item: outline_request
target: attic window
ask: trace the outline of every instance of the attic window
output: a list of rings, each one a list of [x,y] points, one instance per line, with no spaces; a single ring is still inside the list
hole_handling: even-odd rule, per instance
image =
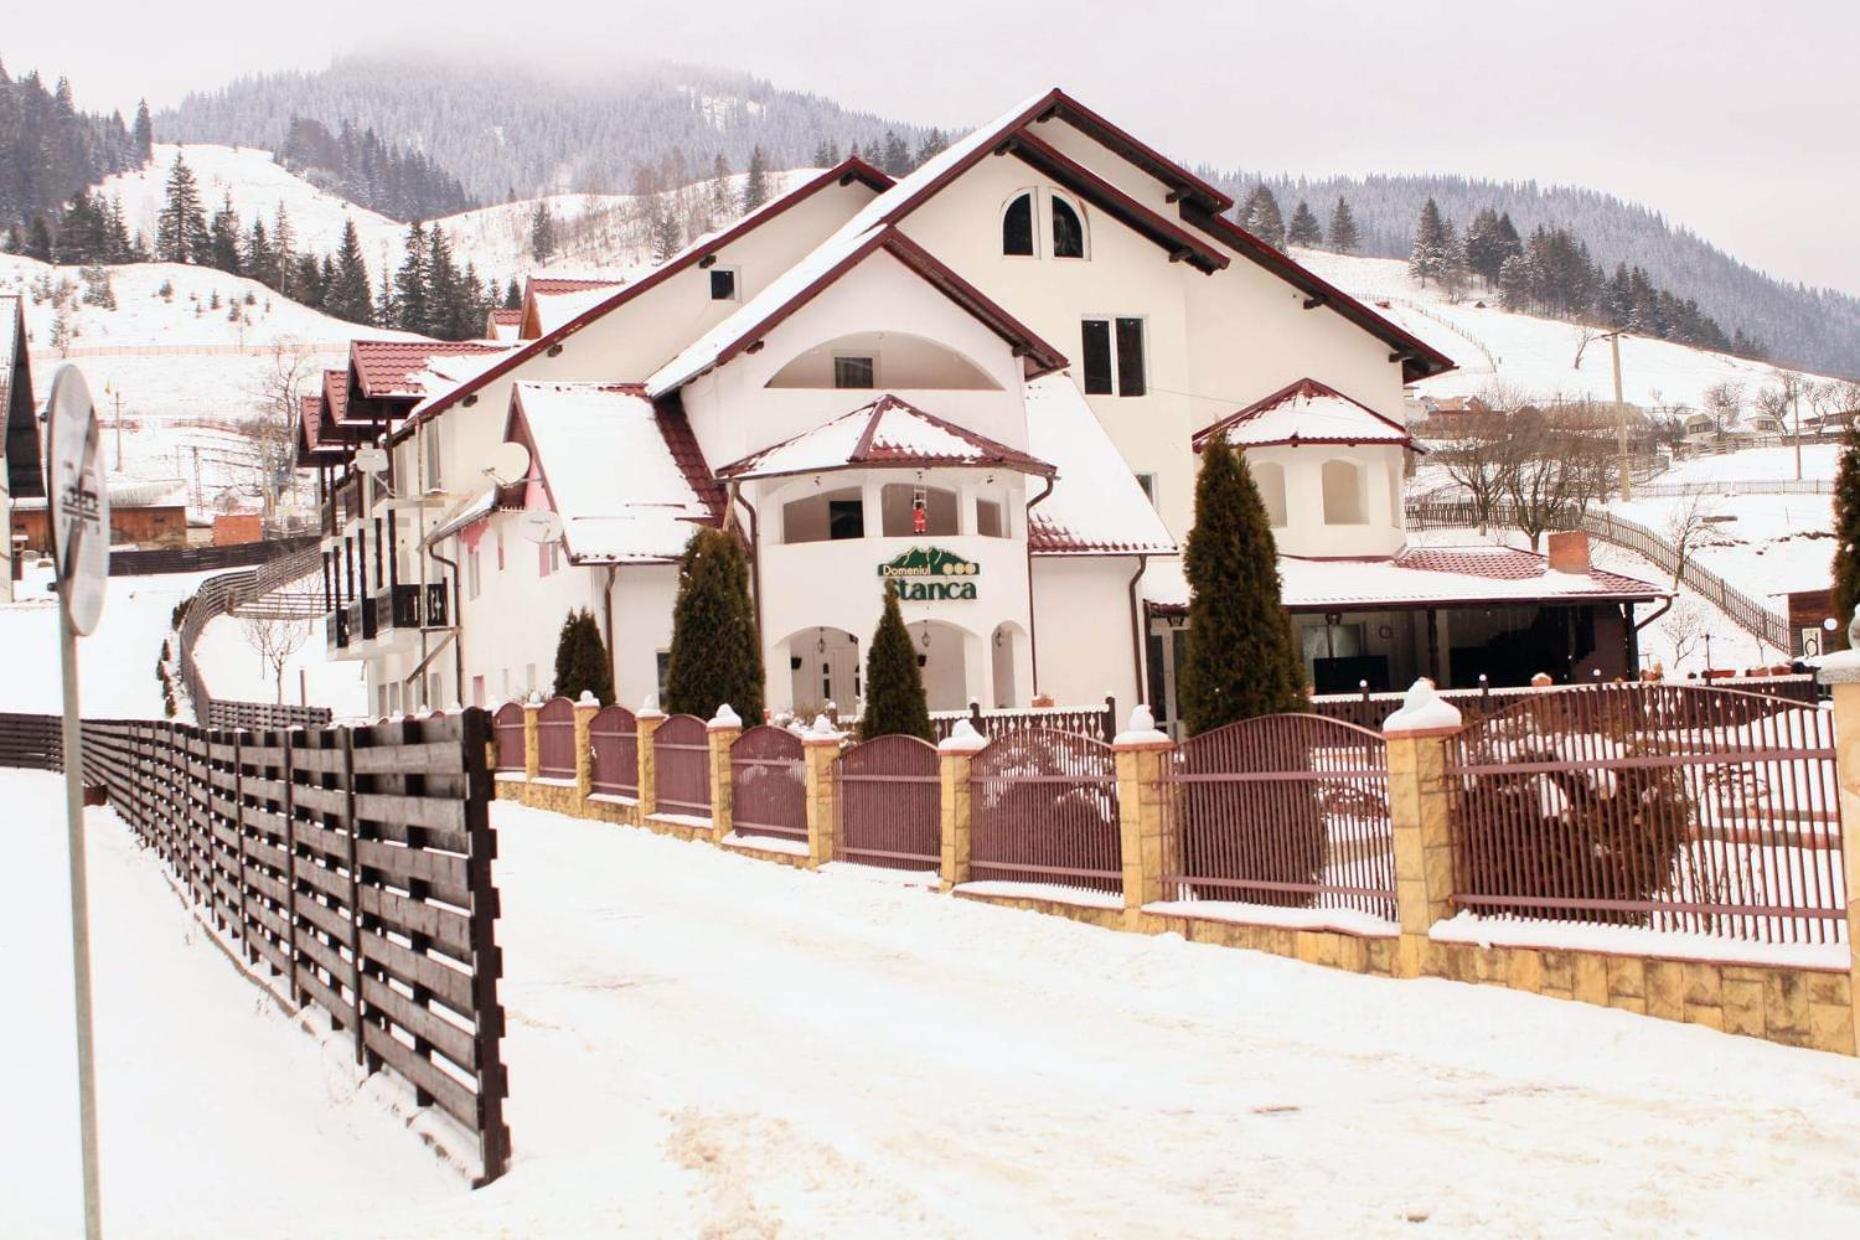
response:
[[[1052,256],[1056,258],[1085,258],[1085,252],[1083,223],[1078,212],[1070,202],[1055,194],[1050,197],[1052,221]]]
[[[1004,212],[1002,222],[1002,253],[1009,256],[1033,256],[1035,252],[1033,229],[1033,191],[1028,191],[1019,195],[1010,202]]]
[[[840,389],[870,389],[874,387],[874,359],[869,356],[835,356],[834,361],[834,387]]]
[[[711,299],[717,301],[733,301],[737,299],[737,274],[734,269],[712,268],[709,274]]]

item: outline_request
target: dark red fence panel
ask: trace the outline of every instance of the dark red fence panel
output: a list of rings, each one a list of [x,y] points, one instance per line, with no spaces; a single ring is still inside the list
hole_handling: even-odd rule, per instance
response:
[[[524,710],[520,703],[510,702],[499,708],[493,717],[493,734],[496,742],[497,762],[496,771],[504,773],[525,774],[526,768]]]
[[[1164,895],[1167,900],[1227,901],[1283,907],[1353,909],[1393,922],[1397,919],[1386,743],[1381,733],[1315,715],[1286,713],[1236,722],[1186,740],[1172,757],[1165,776],[1172,845],[1164,857]]]
[[[1466,729],[1446,743],[1445,771],[1452,795],[1456,905],[1478,913],[1682,931],[1764,942],[1829,943],[1845,939],[1842,844],[1830,711],[1748,692],[1677,684],[1630,684],[1531,699]]]
[[[745,730],[731,747],[732,829],[737,834],[771,836],[806,842],[808,837],[806,810],[806,785],[802,743],[796,735],[783,728],[765,725]]]
[[[672,715],[662,723],[653,738],[656,773],[655,801],[658,812],[706,818],[711,814],[710,785],[710,754],[706,722],[691,715]]]
[[[543,704],[537,714],[538,778],[573,780],[576,775],[577,758],[574,731],[574,703],[565,697],[556,697]]]
[[[1055,730],[1097,737],[1109,743],[1118,729],[1116,700],[1108,695],[1102,705],[983,710],[973,702],[968,711],[945,711],[932,713],[932,722],[939,740],[948,739],[956,724],[966,720],[979,734],[992,739],[1030,730]]]
[[[623,707],[615,705],[601,709],[591,721],[589,730],[592,760],[590,790],[593,794],[638,798],[637,724],[634,714]]]
[[[1048,729],[1033,729],[996,738],[974,758],[971,768],[971,876],[977,881],[1034,882],[1108,892],[1122,892],[1122,860],[1115,758],[1110,746],[1090,737]]]
[[[941,862],[941,778],[937,749],[914,736],[886,735],[849,747],[838,759],[838,828],[836,832],[836,860],[912,871],[937,870]]]

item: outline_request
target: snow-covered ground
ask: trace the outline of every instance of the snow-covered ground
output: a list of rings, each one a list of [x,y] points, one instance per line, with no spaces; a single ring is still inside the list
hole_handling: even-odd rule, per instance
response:
[[[1451,1234],[1849,1234],[1860,1228],[1860,1062],[1495,988],[1367,978],[1246,952],[1097,930],[1064,920],[961,902],[852,867],[808,874],[653,835],[497,804],[513,1165],[506,1179],[473,1194],[353,1082],[340,1051],[290,1028],[190,925],[156,868],[104,812],[94,822],[106,1214],[136,1234],[445,1235],[1393,1235],[1422,1225]],[[0,1025],[13,1061],[37,1064],[24,1120],[3,1127],[21,1148],[0,1160],[0,1233],[68,1226],[75,1200],[66,998],[57,952],[32,960],[25,1019]],[[5,773],[3,795],[28,807],[14,864],[31,867],[0,926],[0,945],[45,941],[62,898],[53,780]]]
[[[98,631],[79,641],[80,699],[86,716],[102,718],[163,718],[163,701],[156,669],[174,605],[192,594],[206,574],[177,574],[164,576],[111,578]],[[0,711],[58,713],[63,709],[56,605],[47,591],[47,572],[32,569],[15,603],[0,606],[0,650],[7,651],[4,674],[0,674]]]
[[[369,712],[363,662],[328,660],[324,624],[320,620],[303,622],[303,640],[289,659],[283,675],[283,700],[288,703],[328,706],[338,718],[359,717]],[[222,616],[207,625],[195,647],[196,665],[216,697],[269,703],[277,699],[278,687],[268,666],[247,639],[243,620]]]

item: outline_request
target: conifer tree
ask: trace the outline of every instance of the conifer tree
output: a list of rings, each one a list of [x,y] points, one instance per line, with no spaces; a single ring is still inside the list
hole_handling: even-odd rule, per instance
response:
[[[888,175],[899,177],[908,173],[911,166],[909,148],[903,139],[892,130],[885,133],[881,166]]]
[[[882,735],[910,735],[934,744],[936,738],[930,717],[917,654],[901,615],[895,584],[886,581],[883,613],[868,650],[864,683],[864,706],[860,726],[860,738],[867,741]]]
[[[220,208],[215,211],[209,226],[210,249],[207,261],[209,265],[232,274],[241,274],[243,269],[238,216],[227,193]]]
[[[533,259],[540,264],[546,264],[556,251],[557,247],[553,217],[546,199],[538,199],[532,216],[530,234],[530,248]]]
[[[1286,234],[1287,242],[1291,245],[1309,247],[1320,247],[1323,242],[1323,234],[1318,220],[1306,201],[1301,199],[1296,206]]]
[[[655,201],[652,208],[651,239],[653,260],[661,263],[675,256],[681,247],[681,235],[679,223],[675,213],[661,195]]]
[[[1246,230],[1276,249],[1284,250],[1286,246],[1286,231],[1281,211],[1275,197],[1267,186],[1260,184],[1251,191],[1240,208],[1239,221]]]
[[[405,255],[401,266],[395,276],[393,290],[394,325],[404,330],[426,334],[431,327],[429,262],[430,248],[424,224],[416,219],[410,224],[405,240]]]
[[[615,697],[608,654],[596,619],[590,610],[584,608],[572,612],[566,617],[559,636],[555,664],[554,695],[577,700],[585,690],[603,706],[611,705]]]
[[[1409,273],[1424,285],[1430,280],[1440,281],[1447,275],[1450,263],[1450,238],[1446,223],[1435,200],[1430,196],[1422,207],[1417,221],[1409,265]]]
[[[35,213],[27,228],[22,252],[28,257],[45,262],[53,261],[54,243],[52,231],[44,215]]]
[[[512,276],[509,280],[503,296],[502,308],[509,310],[521,310],[523,305],[522,287],[516,277]]]
[[[709,719],[726,702],[748,723],[760,722],[763,714],[764,675],[745,552],[734,532],[706,527],[693,534],[681,561],[663,708],[672,713],[686,713]]]
[[[279,282],[275,255],[270,244],[268,232],[262,219],[255,219],[247,238],[243,262],[244,270],[254,279],[270,287],[276,288]]]
[[[1332,251],[1342,254],[1353,254],[1360,246],[1360,235],[1352,212],[1346,200],[1341,195],[1331,213],[1328,230],[1329,247]]]
[[[721,224],[731,215],[728,182],[731,172],[729,161],[723,153],[718,152],[713,163],[711,183],[708,196],[708,207],[712,228]]]
[[[1844,438],[1833,497],[1835,546],[1833,561],[1833,586],[1832,607],[1841,634],[1845,634],[1860,603],[1860,424],[1850,424]]]
[[[465,283],[452,258],[449,242],[440,226],[434,223],[428,235],[427,286],[427,324],[423,331],[442,339],[460,339],[475,333],[469,320],[474,291]]]
[[[270,286],[287,296],[291,296],[293,278],[297,270],[297,258],[294,229],[285,206],[280,202],[274,214],[271,238],[276,277]]]
[[[325,307],[332,315],[353,323],[368,324],[373,322],[373,307],[368,274],[358,232],[352,219],[346,221],[325,297]]]
[[[913,168],[921,165],[947,148],[949,143],[947,137],[940,128],[933,128],[922,138],[913,163]]]
[[[167,182],[165,204],[158,216],[156,254],[158,261],[178,263],[200,263],[207,260],[210,249],[207,221],[201,204],[196,178],[178,153]]]
[[[746,214],[765,204],[769,197],[768,168],[767,159],[761,146],[757,145],[753,148],[741,197],[741,213]]]
[[[816,143],[812,159],[812,165],[816,168],[828,168],[838,161],[831,161],[828,144],[825,138]]]
[[[145,99],[139,101],[132,131],[132,140],[136,149],[144,163],[152,157],[153,134],[150,113]]]
[[[1179,692],[1183,723],[1190,736],[1252,716],[1303,709],[1303,668],[1289,618],[1282,605],[1276,551],[1267,513],[1243,456],[1216,435],[1204,447],[1196,491],[1195,518],[1183,555],[1190,596],[1186,657],[1181,674]]]

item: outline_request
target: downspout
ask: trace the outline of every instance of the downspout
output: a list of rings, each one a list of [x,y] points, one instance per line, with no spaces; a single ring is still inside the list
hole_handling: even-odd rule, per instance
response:
[[[427,552],[433,560],[451,569],[453,636],[456,693],[459,704],[463,706],[464,691],[462,647],[463,641],[462,592],[460,588],[461,573],[457,562],[442,555],[435,549],[428,547]],[[422,645],[424,654],[425,640],[425,630],[422,626]],[[423,660],[421,667],[426,666]]]
[[[1137,559],[1137,568],[1128,584],[1129,603],[1132,627],[1133,662],[1136,680],[1136,702],[1140,705],[1148,705],[1143,650],[1145,637],[1143,619],[1147,612],[1147,605],[1140,607],[1138,596],[1138,585],[1147,567],[1149,554],[1138,554]]]
[[[1035,618],[1031,544],[1032,509],[1051,495],[1055,482],[1054,475],[1047,475],[1042,492],[1026,504],[1024,538],[1027,567],[1028,618],[1029,645],[1030,652],[1029,661],[1034,696],[1039,697],[1037,625]]]
[[[603,613],[609,665],[610,684],[617,702],[619,699],[619,681],[617,671],[617,657],[613,618],[612,594],[617,576],[617,564],[609,564],[607,568],[605,589],[603,595]]]
[[[749,539],[757,649],[763,649],[763,599],[760,572],[759,515],[754,505],[741,495],[739,483],[733,480],[730,486],[730,505],[741,504],[749,515]]]

